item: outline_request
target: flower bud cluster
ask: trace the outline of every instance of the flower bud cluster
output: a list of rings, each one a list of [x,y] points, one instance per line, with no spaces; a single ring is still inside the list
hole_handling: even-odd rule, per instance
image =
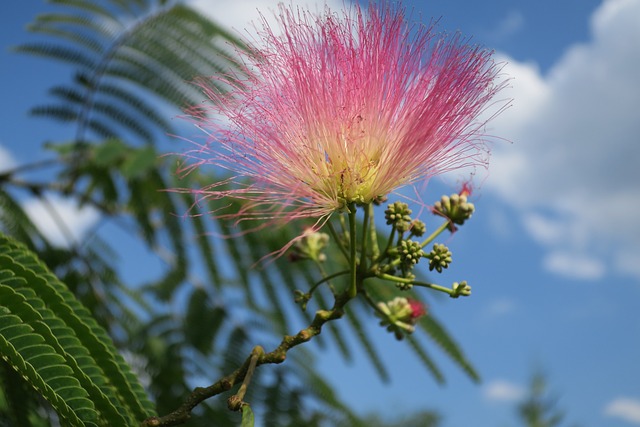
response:
[[[305,311],[308,303],[309,302],[311,298],[311,294],[310,293],[306,293],[299,290],[295,290],[294,293],[294,301],[296,304],[300,304],[301,307],[303,311]]]
[[[295,261],[309,259],[318,262],[322,262],[326,260],[326,256],[322,251],[325,249],[329,242],[329,235],[327,234],[307,229],[302,237],[295,243],[289,256],[290,260]]]
[[[452,254],[446,246],[442,244],[434,244],[432,250],[425,257],[429,259],[429,270],[432,271],[435,269],[438,273],[441,273],[443,269],[446,269],[452,261]]]
[[[469,296],[471,293],[471,288],[467,283],[466,281],[463,281],[459,283],[458,282],[454,282],[452,286],[453,293],[450,296],[453,298],[457,298],[460,296]]]
[[[385,210],[385,215],[386,223],[393,226],[397,230],[401,233],[408,231],[411,225],[411,216],[412,210],[408,206],[408,204],[400,202],[394,202],[393,204],[389,204],[387,210]]]
[[[475,209],[474,204],[467,201],[467,196],[463,193],[462,195],[456,194],[449,196],[442,196],[441,200],[436,202],[434,206],[435,213],[445,216],[451,221],[449,228],[452,232],[456,230],[455,224],[459,225],[463,225],[465,221],[471,217]]]
[[[412,235],[417,237],[421,237],[426,231],[426,225],[423,221],[416,219],[415,219],[411,222],[411,226],[410,230]]]
[[[400,234],[410,231],[411,235],[419,237],[423,235],[426,231],[426,224],[420,220],[411,218],[412,211],[406,203],[398,202],[394,202],[393,204],[389,204],[387,209],[385,211],[385,215],[386,223],[393,226]]]
[[[388,205],[385,215],[386,223],[393,226],[393,231],[399,234],[396,246],[389,250],[390,262],[386,267],[386,271],[393,274],[398,267],[400,270],[399,276],[410,281],[415,279],[415,275],[411,271],[417,265],[421,258],[426,256],[421,244],[417,241],[411,239],[411,237],[421,237],[426,231],[426,224],[422,221],[410,218],[412,212],[407,203],[397,202]],[[397,287],[402,290],[408,290],[412,288],[412,283],[405,281],[396,283]],[[404,235],[409,230],[408,236]]]
[[[397,297],[387,302],[379,302],[377,306],[379,310],[376,315],[381,318],[380,325],[385,326],[389,332],[393,332],[398,340],[404,339],[404,335],[413,333],[415,329],[415,325],[420,317],[426,315],[426,310],[423,304],[416,300],[409,299],[402,297]]]
[[[413,268],[425,254],[419,242],[408,239],[406,240],[401,240],[397,248],[398,254],[403,265],[408,269]]]

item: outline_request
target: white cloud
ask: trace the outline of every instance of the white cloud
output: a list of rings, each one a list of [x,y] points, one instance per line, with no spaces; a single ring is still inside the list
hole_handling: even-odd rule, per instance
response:
[[[562,276],[574,279],[593,280],[601,278],[604,276],[606,269],[602,261],[589,255],[570,252],[555,251],[546,255],[543,262],[543,266],[547,271],[558,274]]]
[[[81,239],[89,228],[93,226],[99,218],[98,210],[88,206],[79,207],[77,201],[70,199],[64,199],[57,197],[49,197],[46,204],[35,198],[29,199],[22,203],[24,210],[37,227],[49,240],[53,244],[57,246],[66,247],[70,245],[69,237],[74,241]],[[0,173],[16,167],[17,163],[9,151],[0,144]],[[64,225],[60,224],[52,214],[53,211],[60,218]]]
[[[515,301],[511,299],[507,298],[501,298],[490,302],[486,305],[483,311],[483,315],[490,318],[502,317],[510,314],[516,311],[517,305]]]
[[[640,424],[640,399],[625,397],[619,397],[610,402],[604,409],[605,414],[612,417],[616,417],[635,424]]]
[[[561,221],[552,219],[536,213],[532,212],[524,214],[523,219],[523,224],[525,228],[534,239],[541,243],[551,245],[557,244],[565,237],[566,231],[564,227],[565,225]]]
[[[11,169],[16,166],[16,162],[9,150],[5,148],[0,143],[0,173]]]
[[[640,248],[630,249],[626,251],[619,251],[615,259],[615,266],[618,270],[626,273],[631,276],[640,277],[640,262],[637,261],[640,260]]]
[[[635,41],[640,39],[640,2],[627,0],[606,0],[594,13],[591,24],[593,40],[588,43],[572,46],[547,74],[543,75],[534,64],[510,61],[504,72],[513,77],[509,96],[514,98],[514,105],[492,122],[492,133],[511,140],[514,144],[498,144],[495,148],[489,175],[485,188],[495,192],[522,212],[524,228],[551,252],[544,264],[553,271],[564,274],[577,265],[586,267],[586,272],[578,277],[593,278],[600,275],[605,267],[593,261],[597,258],[610,265],[619,273],[632,274],[640,278],[640,270],[628,266],[640,265],[640,251],[634,250],[640,241],[640,222],[637,218],[640,207],[640,176],[637,170],[640,160],[640,81],[640,52]]]
[[[260,28],[260,16],[258,12],[262,13],[272,27],[273,30],[277,32],[277,26],[276,26],[273,12],[277,10],[278,2],[270,0],[190,0],[190,4],[211,18],[230,29],[233,33],[243,37],[248,35],[255,36],[253,22]],[[309,8],[311,11],[322,10],[325,4],[329,6],[333,10],[338,10],[342,8],[345,3],[341,0],[330,0],[326,1],[318,0],[291,0],[283,3],[287,5],[302,6]]]
[[[483,387],[483,394],[485,398],[492,401],[505,402],[513,402],[521,399],[526,395],[526,391],[523,387],[505,380],[493,380]]]
[[[515,10],[510,10],[507,14],[496,26],[494,30],[489,34],[489,38],[493,40],[503,40],[508,37],[512,36],[522,29],[524,26],[525,21],[522,12]]]
[[[57,246],[66,247],[72,243],[81,240],[86,232],[99,220],[99,214],[97,210],[88,206],[79,207],[78,202],[71,199],[64,199],[56,197],[49,197],[46,204],[38,199],[31,199],[25,202],[23,206],[27,214],[39,229],[49,240],[53,244]],[[68,241],[71,236],[72,242]],[[59,224],[61,220],[63,225]],[[54,216],[51,212],[55,212]]]
[[[493,206],[489,206],[486,208],[488,225],[491,230],[491,233],[494,238],[499,238],[503,240],[509,239],[514,236],[514,229],[508,213],[504,209],[500,209],[495,203]]]
[[[276,17],[279,2],[271,0],[188,0],[188,4],[217,23],[224,27],[234,36],[255,45],[260,46],[261,42],[257,35],[257,30],[262,30],[262,21],[265,20],[275,34],[280,32]],[[312,11],[323,11],[325,5],[334,10],[340,10],[344,5],[343,0],[288,0],[283,2],[286,6],[304,7]],[[232,57],[237,54],[233,46],[219,43],[218,48]],[[221,123],[227,123],[229,118],[218,113],[210,116]]]

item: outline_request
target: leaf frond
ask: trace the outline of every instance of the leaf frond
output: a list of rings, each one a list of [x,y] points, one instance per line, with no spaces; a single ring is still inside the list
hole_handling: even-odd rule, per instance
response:
[[[449,334],[434,317],[429,315],[430,316],[423,316],[419,321],[420,328],[426,332],[431,337],[434,342],[438,344],[459,367],[474,381],[479,382],[481,377],[479,375],[467,359],[458,345]]]

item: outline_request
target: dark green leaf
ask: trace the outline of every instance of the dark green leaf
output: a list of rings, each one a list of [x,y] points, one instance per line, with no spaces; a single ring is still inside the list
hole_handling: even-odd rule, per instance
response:
[[[82,51],[70,48],[60,46],[41,44],[26,44],[13,48],[19,52],[43,56],[71,63],[82,67],[91,68],[95,67],[96,61]]]
[[[94,161],[96,165],[106,167],[114,167],[131,151],[120,139],[109,139],[96,146],[94,150]]]
[[[150,146],[148,146],[130,153],[125,160],[121,168],[122,175],[127,179],[132,179],[141,178],[147,175],[156,164],[158,161],[158,155],[154,148]]]

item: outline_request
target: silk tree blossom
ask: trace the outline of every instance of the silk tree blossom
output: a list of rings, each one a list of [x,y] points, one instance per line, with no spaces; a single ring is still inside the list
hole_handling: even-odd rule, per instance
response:
[[[427,314],[425,306],[419,301],[402,297],[395,297],[394,299],[386,302],[378,302],[376,315],[381,318],[380,325],[386,327],[389,332],[393,332],[398,340],[402,339],[406,333],[410,334],[415,331],[415,326],[419,319]]]
[[[326,8],[322,14],[280,5],[277,18],[281,33],[274,31],[263,17],[257,41],[248,42],[249,51],[237,50],[243,61],[243,73],[216,76],[201,85],[211,103],[190,110],[190,118],[207,133],[207,141],[184,155],[188,163],[183,172],[206,164],[228,169],[233,177],[194,192],[199,199],[237,198],[246,202],[241,212],[217,216],[244,219],[291,219],[305,217],[325,218],[353,203],[367,204],[401,187],[460,167],[485,164],[486,158],[482,121],[477,120],[503,85],[495,82],[500,69],[491,59],[491,52],[468,44],[459,35],[449,36],[437,33],[433,26],[411,25],[406,22],[404,8],[387,4],[370,4],[366,9],[354,4],[340,15]],[[216,86],[231,89],[225,92],[217,90]]]

